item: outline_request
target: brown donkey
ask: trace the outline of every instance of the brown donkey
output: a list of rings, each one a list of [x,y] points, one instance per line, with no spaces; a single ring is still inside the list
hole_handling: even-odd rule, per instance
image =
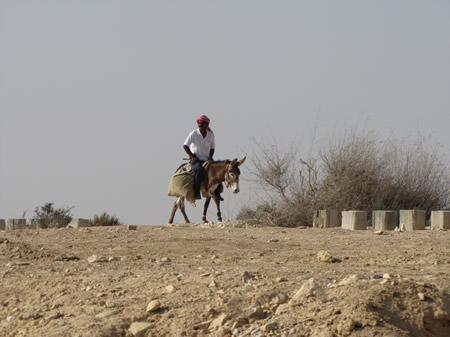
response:
[[[215,202],[217,207],[217,212],[218,222],[222,221],[220,206],[220,201],[216,196],[214,192],[219,185],[224,181],[227,187],[231,187],[233,193],[239,193],[239,177],[240,173],[239,166],[243,164],[246,158],[245,157],[239,161],[235,159],[232,161],[227,160],[223,161],[207,162],[203,167],[203,178],[202,178],[200,191],[206,195],[202,219],[203,223],[207,223],[206,216],[208,207],[212,198]],[[180,208],[182,214],[187,224],[190,222],[185,211],[185,197],[181,196],[178,196],[174,204],[172,212],[169,220],[169,224],[172,224],[177,209]]]

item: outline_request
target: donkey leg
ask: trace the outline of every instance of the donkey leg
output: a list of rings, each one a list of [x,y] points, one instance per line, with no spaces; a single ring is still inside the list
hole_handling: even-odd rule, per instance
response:
[[[211,194],[211,195],[213,199],[216,204],[217,210],[217,214],[218,222],[221,222],[222,220],[220,208],[220,199],[215,195],[214,190]]]
[[[179,200],[180,198],[180,209],[184,218],[186,223],[190,223],[190,221],[187,216],[185,210],[185,206],[184,199],[185,201],[184,197],[180,197]]]
[[[174,204],[172,212],[168,223],[171,224],[173,223],[174,217],[177,210],[179,206],[179,199],[181,198],[177,198],[177,199]]]
[[[207,210],[209,206],[211,198],[211,196],[207,196],[205,201],[203,213],[202,219],[203,223],[206,223],[207,222],[206,218]]]

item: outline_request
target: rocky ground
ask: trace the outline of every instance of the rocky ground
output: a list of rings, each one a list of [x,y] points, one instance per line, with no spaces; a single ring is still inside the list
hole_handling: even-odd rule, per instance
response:
[[[136,228],[125,226],[94,228],[31,230],[0,232],[0,336],[110,336],[355,336],[420,336],[439,337],[450,336],[450,231],[386,232],[378,235],[371,231],[351,231],[340,229],[250,227],[237,223],[226,222],[221,225],[140,226]]]

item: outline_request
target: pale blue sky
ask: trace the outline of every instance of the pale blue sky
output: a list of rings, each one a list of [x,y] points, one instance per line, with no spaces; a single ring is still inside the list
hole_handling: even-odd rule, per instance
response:
[[[308,141],[314,128],[321,139],[346,128],[364,125],[382,134],[391,133],[400,137],[422,133],[441,143],[445,155],[450,156],[450,0],[302,1],[217,1],[11,0],[0,0],[0,218],[31,217],[36,206],[52,201],[57,206],[74,206],[73,217],[89,218],[104,211],[117,216],[126,223],[159,225],[167,222],[175,198],[167,197],[167,186],[172,173],[185,156],[182,145],[188,133],[196,127],[195,120],[200,113],[208,115],[216,135],[216,159],[239,158],[250,151],[251,138],[272,137],[282,146],[293,140]],[[241,206],[250,200],[251,183],[243,181],[239,195],[224,194],[223,214],[227,219],[235,216]],[[192,221],[200,222],[202,203],[194,209],[189,204],[186,209]],[[209,219],[216,221],[215,208],[212,204]],[[242,176],[249,175],[244,163]],[[175,221],[183,220],[179,213]]]

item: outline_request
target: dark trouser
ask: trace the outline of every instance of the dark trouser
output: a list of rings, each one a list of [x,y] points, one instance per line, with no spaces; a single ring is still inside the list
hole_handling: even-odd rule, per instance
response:
[[[203,171],[202,167],[205,162],[205,161],[198,160],[194,161],[191,160],[190,162],[192,169],[194,173],[194,189],[195,193],[200,193],[200,190],[201,180],[203,176]]]

